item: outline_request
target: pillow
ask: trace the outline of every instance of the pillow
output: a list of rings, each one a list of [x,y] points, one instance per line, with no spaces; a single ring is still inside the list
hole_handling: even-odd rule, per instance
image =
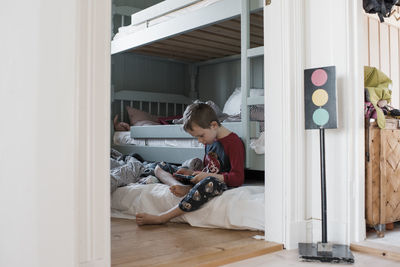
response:
[[[223,109],[223,113],[225,113],[229,115],[239,115],[240,113],[241,103],[242,97],[241,92],[241,88],[239,87],[234,90],[234,91],[228,99],[225,104]],[[263,96],[264,94],[264,89],[250,89],[250,97],[259,96]]]
[[[236,88],[229,98],[227,100],[225,104],[223,109],[223,113],[225,113],[229,115],[236,115],[240,114],[241,96],[241,92],[240,88]]]
[[[159,123],[162,124],[166,125],[173,124],[173,120],[177,119],[181,119],[182,117],[182,115],[178,115],[176,116],[160,117],[158,119]]]
[[[148,121],[158,123],[158,118],[155,116],[148,113],[129,106],[126,106],[127,111],[129,116],[130,125],[135,126],[136,123],[140,121]]]

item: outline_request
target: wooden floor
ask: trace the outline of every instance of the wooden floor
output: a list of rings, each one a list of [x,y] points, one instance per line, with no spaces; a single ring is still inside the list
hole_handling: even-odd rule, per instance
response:
[[[359,243],[352,243],[350,247],[352,251],[355,251],[368,254],[371,255],[388,259],[396,261],[398,261],[399,267],[400,265],[400,248],[395,246],[388,245],[376,243],[367,240]]]
[[[155,225],[151,226],[138,227],[134,220],[119,219],[111,218],[111,256],[112,266],[218,266],[281,250],[283,245],[275,243],[251,238],[256,235],[264,235],[263,232],[200,228],[192,227],[187,224],[181,224],[171,223],[159,226]]]
[[[351,243],[351,250],[356,251],[363,253],[376,256],[387,259],[398,261],[400,267],[400,222],[395,222],[392,230],[386,230],[384,237],[378,237],[376,231],[369,227],[367,229],[367,234],[366,232],[367,239],[361,242],[357,243]]]

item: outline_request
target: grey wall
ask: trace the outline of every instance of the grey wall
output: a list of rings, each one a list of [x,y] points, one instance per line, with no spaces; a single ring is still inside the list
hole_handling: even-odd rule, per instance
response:
[[[157,92],[182,94],[189,96],[190,85],[189,68],[187,64],[151,57],[129,53],[112,55],[112,82],[115,91],[126,90]],[[215,102],[222,109],[226,101],[236,87],[240,87],[240,60],[235,60],[216,64],[199,66],[196,87],[199,93],[199,99],[204,101],[211,100]],[[251,80],[250,84],[251,88],[263,88],[264,81],[263,74],[263,57],[251,59]]]
[[[204,101],[211,100],[215,102],[222,110],[224,104],[236,87],[240,87],[241,81],[240,60],[235,60],[211,65],[207,65],[199,67],[199,73],[197,81],[197,86],[199,93],[199,98]],[[251,72],[250,70],[251,77],[250,88],[263,88],[264,81],[263,76],[263,57],[259,57],[251,60]]]
[[[187,65],[179,62],[163,60],[157,58],[138,55],[131,53],[123,53],[112,56],[112,82],[115,91],[126,90],[158,92],[181,94],[187,95],[190,86],[189,83],[189,77]]]

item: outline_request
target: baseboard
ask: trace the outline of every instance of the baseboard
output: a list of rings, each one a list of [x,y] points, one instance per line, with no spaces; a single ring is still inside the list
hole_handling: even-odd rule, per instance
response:
[[[289,250],[292,249],[297,249],[298,247],[298,243],[301,242],[306,242],[307,238],[307,227],[308,221],[304,220],[303,221],[299,221],[293,222],[290,224],[289,233],[290,237],[287,240],[285,248]]]
[[[348,241],[346,241],[350,239],[346,237],[346,229],[347,225],[345,222],[331,221],[327,221],[327,236],[328,242],[333,242],[333,243],[349,245]],[[314,243],[322,241],[322,229],[321,220],[316,219],[312,219],[307,221],[307,229],[306,242],[312,242]]]

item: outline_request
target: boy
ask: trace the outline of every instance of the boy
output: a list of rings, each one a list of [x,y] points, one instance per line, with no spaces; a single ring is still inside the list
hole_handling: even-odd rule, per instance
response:
[[[145,213],[140,213],[136,214],[136,220],[138,225],[152,224],[162,224],[167,222],[173,218],[198,209],[205,203],[212,198],[219,195],[230,187],[237,187],[242,185],[244,180],[244,147],[242,141],[237,135],[221,125],[215,112],[209,105],[202,103],[195,103],[188,106],[183,114],[184,130],[197,139],[201,143],[205,145],[204,168],[202,172],[194,172],[183,168],[177,171],[178,174],[195,175],[190,181],[194,186],[183,185],[169,173],[157,166],[155,170],[156,176],[164,183],[170,185],[170,191],[175,195],[179,197],[185,196],[179,204],[169,210],[158,215],[153,215]]]

